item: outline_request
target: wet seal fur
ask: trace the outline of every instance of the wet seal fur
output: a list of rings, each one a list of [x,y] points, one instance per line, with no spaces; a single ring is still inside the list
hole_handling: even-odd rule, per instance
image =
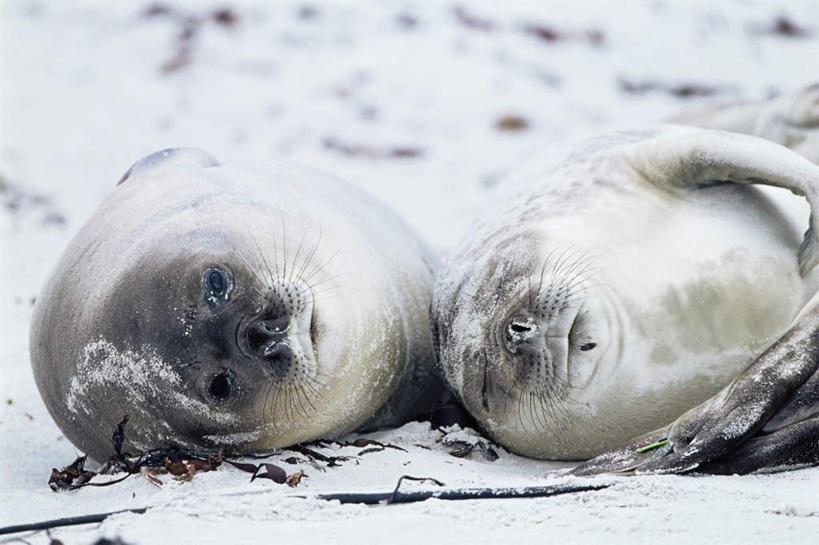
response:
[[[594,459],[574,470],[578,474],[632,471],[675,473],[696,470],[726,473],[819,462],[819,278],[816,218],[819,213],[819,166],[769,140],[741,134],[671,125],[595,136],[551,150],[507,179],[438,275],[433,301],[432,320],[437,351],[448,381],[470,413],[490,436],[512,451],[532,457],[571,460]],[[811,158],[819,119],[819,86],[762,107],[721,112],[723,125],[759,134],[792,145]],[[781,186],[805,200],[760,186]],[[749,122],[755,110],[763,123]]]
[[[124,414],[130,416],[125,450],[171,445],[202,449],[231,447],[244,451],[264,451],[318,438],[331,438],[358,428],[398,424],[430,407],[442,395],[443,385],[435,370],[428,318],[435,257],[418,236],[391,211],[364,192],[330,176],[290,165],[276,164],[266,168],[220,165],[212,155],[198,150],[178,149],[161,151],[136,163],[70,243],[37,302],[31,332],[31,360],[38,387],[54,420],[75,445],[99,460],[112,454],[111,434]]]

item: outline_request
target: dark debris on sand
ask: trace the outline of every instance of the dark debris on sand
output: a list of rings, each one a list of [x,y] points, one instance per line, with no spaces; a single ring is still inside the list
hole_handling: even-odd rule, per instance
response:
[[[624,78],[620,78],[617,83],[620,90],[626,94],[637,95],[643,95],[653,93],[664,93],[683,99],[688,98],[712,96],[725,91],[725,89],[715,86],[706,85],[697,83],[671,83],[649,80],[636,80]]]
[[[309,477],[301,468],[291,473],[271,462],[253,463],[241,460],[249,458],[268,458],[274,454],[250,454],[220,450],[216,453],[199,452],[174,446],[155,448],[136,453],[123,452],[123,448],[128,420],[127,414],[117,426],[112,435],[112,444],[115,455],[98,470],[86,469],[87,456],[79,456],[70,464],[60,469],[53,468],[48,483],[54,492],[74,490],[88,486],[108,486],[116,484],[138,474],[153,484],[160,487],[165,484],[160,476],[169,474],[177,481],[186,482],[192,480],[199,473],[214,471],[225,463],[249,474],[251,482],[261,478],[292,487],[298,486],[302,480]],[[408,452],[401,447],[360,436],[352,442],[326,441],[321,440],[292,446],[282,450],[298,453],[301,457],[290,456],[281,461],[290,465],[308,463],[322,471],[329,467],[337,467],[350,460],[356,460],[363,455],[391,449]],[[322,454],[317,449],[331,446],[361,448],[355,455],[345,456]],[[97,479],[101,476],[116,476],[107,480]]]
[[[38,214],[40,218],[40,223],[45,226],[64,226],[67,222],[66,216],[55,207],[50,197],[31,191],[19,184],[11,181],[0,175],[0,202],[7,213],[20,217],[30,214]]]

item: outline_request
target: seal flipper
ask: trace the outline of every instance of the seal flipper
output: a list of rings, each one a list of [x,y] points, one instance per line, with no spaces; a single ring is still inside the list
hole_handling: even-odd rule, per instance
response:
[[[668,189],[695,190],[717,182],[729,182],[741,184],[759,184],[781,187],[806,198],[811,208],[809,225],[798,255],[801,275],[806,276],[819,261],[819,231],[814,227],[819,211],[819,167],[795,152],[762,138],[735,133],[680,127],[667,128],[648,140],[634,145],[628,158],[630,164],[646,181]]]
[[[669,122],[711,129],[725,130],[758,136],[775,142],[794,150],[813,162],[819,164],[819,82],[798,91],[759,102],[721,105],[711,105],[686,111],[668,120]]]
[[[762,469],[792,468],[798,466],[816,465],[819,461],[819,415],[788,426],[771,434],[755,436],[735,450],[711,462],[706,463],[699,467],[696,471],[712,474],[745,474]]]
[[[788,403],[779,410],[765,425],[760,432],[738,448],[715,460],[700,467],[698,471],[717,474],[746,473],[760,469],[774,469],[780,467],[810,464],[816,464],[819,459],[819,369],[789,398]]]
[[[173,164],[180,165],[197,166],[205,168],[219,165],[218,160],[211,154],[202,150],[194,148],[168,148],[149,155],[136,162],[131,166],[117,183],[117,187],[133,176],[153,169],[161,165],[168,165]]]
[[[704,403],[681,416],[672,424],[641,438],[647,447],[654,446],[648,441],[667,439],[660,450],[634,448],[641,442],[599,456],[575,468],[572,473],[579,475],[613,472],[634,471],[640,473],[683,473],[694,470],[718,473],[743,473],[762,468],[773,468],[790,463],[819,464],[819,333],[819,293],[808,304],[789,330],[729,385]]]
[[[648,462],[659,458],[668,454],[672,448],[667,439],[671,426],[667,426],[634,439],[625,446],[602,454],[575,467],[568,473],[578,476],[587,476],[605,473],[627,473],[636,469]]]

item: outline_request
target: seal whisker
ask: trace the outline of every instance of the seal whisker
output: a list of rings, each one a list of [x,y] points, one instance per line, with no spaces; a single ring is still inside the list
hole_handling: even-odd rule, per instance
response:
[[[291,395],[293,402],[294,413],[294,418],[300,416],[307,416],[308,414],[304,409],[302,400],[300,395],[300,391],[297,382],[290,385]]]
[[[558,287],[559,292],[566,289],[567,279],[580,267],[586,265],[581,256],[577,256],[573,261],[569,262],[567,257],[565,262],[561,266],[559,272],[555,273],[556,278],[559,274],[559,277],[554,280],[554,284]]]
[[[267,414],[268,410],[268,405],[270,401],[271,394],[274,387],[274,381],[269,381],[263,398],[262,413],[263,422],[266,427],[268,424]]]
[[[532,279],[531,275],[527,275],[527,290],[528,308],[533,308],[533,292]]]
[[[276,394],[274,381],[269,381],[263,402],[263,412],[265,425],[271,425],[275,427],[276,423],[272,416],[275,414],[275,398]],[[271,416],[271,421],[268,423],[267,413],[269,412]]]
[[[253,275],[255,279],[259,280],[262,285],[270,288],[273,286],[268,286],[266,281],[263,276],[258,274],[258,270],[263,268],[262,264],[254,258],[255,264],[251,263],[247,254],[241,250],[223,233],[222,239],[226,245],[230,248],[234,255],[240,258],[247,268]],[[245,284],[250,287],[259,295],[263,295],[262,291],[251,284]],[[246,232],[251,233],[251,232],[245,225]],[[256,245],[258,249],[258,244],[256,241]]]
[[[538,415],[534,405],[534,394],[530,391],[527,396],[527,401],[528,413],[533,427],[536,431],[540,425],[539,421],[540,415]]]
[[[322,240],[323,232],[322,228],[319,224],[319,233],[315,244],[312,249],[308,254],[296,276],[297,280],[304,280],[303,276],[307,269],[307,268],[312,262],[320,246]]]
[[[300,387],[301,388],[308,402],[315,413],[323,415],[324,413],[317,408],[313,403],[312,398],[317,398],[322,401],[326,401],[323,396],[322,396],[316,391],[314,387],[307,382],[303,382]]]
[[[537,412],[541,415],[541,429],[545,430],[548,429],[548,422],[547,417],[552,415],[553,413],[548,407],[549,402],[547,397],[543,395],[538,391],[532,393],[537,401],[539,409],[541,409]]]
[[[311,396],[315,394],[315,391],[308,390],[309,387],[306,382],[299,385],[299,389],[306,403],[310,408],[313,413],[321,414],[319,410],[312,401]]]
[[[322,264],[314,266],[314,268],[307,272],[306,276],[303,276],[302,279],[305,283],[309,283],[309,280],[326,269],[341,251],[341,249],[338,249]]]
[[[290,396],[288,387],[286,385],[282,385],[279,389],[277,396],[277,405],[276,412],[279,413],[278,406],[278,400],[281,399],[283,415],[283,419],[286,424],[292,424],[292,419],[290,407]]]
[[[289,284],[287,273],[287,248],[286,227],[286,223],[284,217],[284,212],[281,213],[282,231],[282,272],[281,276],[285,283]]]
[[[337,291],[342,287],[334,283],[334,285],[325,286],[320,289],[316,290],[311,290],[311,295],[313,295],[314,299],[317,299],[317,296],[319,296]]]
[[[550,261],[556,249],[552,249],[546,256],[543,261],[541,265],[541,269],[539,281],[537,291],[539,297],[542,292],[543,283],[546,269],[547,265]]]
[[[240,258],[245,265],[250,269],[254,269],[254,267],[250,264],[245,255],[244,252],[239,251],[235,244],[228,237],[226,233],[220,233],[219,239],[227,246],[229,247],[233,254]]]
[[[320,280],[318,282],[312,283],[303,280],[306,285],[312,290],[318,287],[333,281],[341,277],[348,276],[348,273],[344,272],[339,273],[331,276]]]
[[[305,239],[307,233],[307,229],[305,228],[302,234],[302,236],[293,258],[293,261],[291,267],[291,274],[293,282],[298,280],[296,273],[296,267],[298,260],[298,258],[301,252]],[[290,281],[287,282],[290,283]]]
[[[552,265],[552,269],[549,276],[553,278],[557,276],[560,270],[562,270],[564,261],[572,250],[573,249],[572,244],[563,248],[561,252],[554,261]]]
[[[523,430],[527,429],[524,419],[523,403],[524,395],[517,395],[517,409],[518,419]]]
[[[275,278],[272,271],[269,263],[265,257],[259,244],[258,241],[252,233],[250,233],[252,239],[257,249],[259,256],[264,264],[265,268],[267,270],[270,280],[270,284],[268,288],[272,290],[275,283]],[[275,246],[275,236],[274,238],[274,260],[275,258],[276,251]],[[278,266],[276,263],[277,271],[278,275]]]
[[[309,417],[309,413],[304,409],[302,401],[300,395],[298,386],[297,382],[290,385],[291,398],[292,400],[294,423],[295,419],[301,416],[305,416]]]

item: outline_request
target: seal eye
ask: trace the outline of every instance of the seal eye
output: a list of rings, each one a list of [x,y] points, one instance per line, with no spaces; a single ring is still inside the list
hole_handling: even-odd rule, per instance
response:
[[[230,298],[234,286],[232,277],[229,270],[222,266],[214,265],[209,267],[205,270],[202,278],[203,292],[204,297],[213,310],[217,310],[219,306]]]
[[[596,343],[586,343],[578,348],[582,351],[589,351],[595,348],[596,347]]]
[[[207,283],[210,290],[212,294],[219,296],[224,294],[226,287],[226,279],[223,271],[213,270],[207,275]]]
[[[224,371],[212,377],[209,384],[208,389],[209,394],[214,398],[218,400],[223,400],[230,396],[233,388],[233,381],[229,373]]]

